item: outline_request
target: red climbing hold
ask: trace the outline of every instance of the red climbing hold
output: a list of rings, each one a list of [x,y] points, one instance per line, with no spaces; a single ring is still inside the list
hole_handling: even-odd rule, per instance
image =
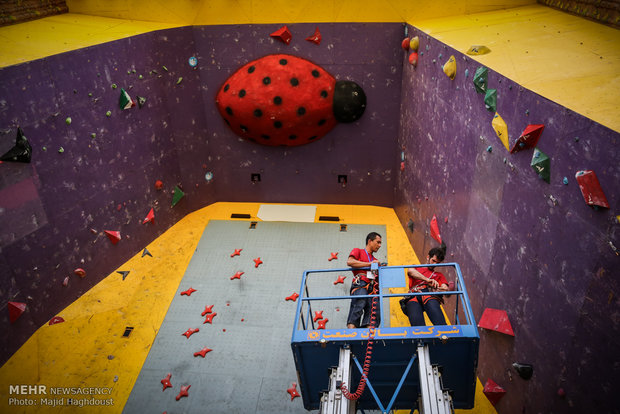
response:
[[[295,292],[289,296],[284,299],[287,301],[296,301],[296,299],[300,296]]]
[[[544,129],[544,124],[529,124],[515,142],[509,153],[514,153],[519,151],[523,149],[536,148],[539,139]]]
[[[314,323],[315,322],[318,320],[323,319],[322,311],[315,311],[315,315],[313,319]]]
[[[55,324],[65,322],[65,321],[62,317],[58,316],[54,316],[49,322],[49,324],[50,326]]]
[[[337,280],[333,282],[334,285],[339,284],[344,284],[344,279],[345,281],[346,277],[347,276],[339,275]]]
[[[231,254],[230,257],[239,256],[241,252],[244,249],[236,249],[235,248],[234,253]]]
[[[587,170],[585,171],[580,171],[576,173],[575,177],[577,181],[585,202],[589,205],[607,208],[611,208],[602,189],[595,173],[591,170]]]
[[[190,288],[180,293],[180,295],[184,295],[191,296],[192,293],[196,291],[196,289],[193,289],[191,286]]]
[[[479,321],[478,326],[479,327],[495,331],[509,335],[514,336],[514,333],[507,315],[506,311],[496,309],[486,308],[483,313]]]
[[[189,328],[187,331],[182,334],[183,335],[187,337],[189,340],[189,337],[193,334],[197,332],[199,332],[199,328]]]
[[[161,180],[157,180],[155,183],[155,189],[157,190],[161,190],[163,187],[163,182]]]
[[[270,36],[278,39],[288,45],[292,39],[292,35],[286,25],[285,25],[278,30],[270,34]]]
[[[13,302],[9,301],[8,304],[10,322],[13,323],[20,317],[25,310],[26,308],[26,303],[17,302]]]
[[[172,387],[172,385],[170,381],[171,375],[169,372],[165,378],[161,380],[161,382],[163,386],[162,392],[165,391],[166,388]]]
[[[62,283],[64,287],[67,287],[69,282],[69,278],[67,275],[63,281],[63,283]]]
[[[85,277],[86,273],[84,269],[80,268],[78,268],[74,270],[74,274],[82,278]]]
[[[483,392],[487,397],[494,407],[504,395],[506,392],[504,389],[492,380],[488,379],[485,384]]]
[[[318,328],[316,329],[326,329],[326,323],[330,320],[328,319],[322,319],[318,321]]]
[[[430,231],[431,237],[432,237],[438,242],[441,244],[442,242],[441,236],[439,231],[437,219],[435,215],[434,214],[430,224]]]
[[[260,257],[257,258],[252,260],[255,262],[255,268],[258,268],[259,265],[263,263],[261,259],[260,258]]]
[[[145,224],[149,222],[154,223],[154,210],[152,207],[149,212],[142,222],[142,224]]]
[[[209,313],[211,314],[207,314],[204,322],[203,323],[203,324],[207,323],[212,324],[212,322],[213,318],[218,314],[216,313]]]
[[[204,311],[201,314],[201,316],[205,316],[207,314],[213,313],[212,308],[215,306],[213,305],[209,305],[211,306],[206,306]]]
[[[236,279],[240,279],[241,275],[245,274],[243,273],[245,272],[240,271],[236,272],[232,277],[230,277],[231,280]]]
[[[194,353],[194,357],[201,356],[204,358],[207,353],[212,351],[213,350],[207,347],[205,347],[199,351]]]
[[[328,261],[337,260],[338,258],[338,252],[334,253],[333,251],[331,254],[331,256],[328,260]]]
[[[408,60],[409,62],[412,66],[417,67],[418,59],[418,53],[414,52],[413,52],[409,54]]]
[[[403,50],[408,51],[410,47],[410,39],[411,38],[407,37],[403,39],[401,43],[401,46]]]
[[[180,398],[184,397],[188,397],[188,391],[191,386],[192,385],[189,385],[185,386],[181,386],[181,389],[179,393],[176,397],[177,402]]]
[[[287,391],[291,396],[291,401],[295,398],[300,396],[296,388],[297,384],[294,382],[293,381],[292,385]]]
[[[105,234],[107,235],[110,240],[114,245],[118,243],[121,239],[121,235],[120,231],[113,231],[105,230]]]
[[[315,30],[314,34],[306,38],[305,40],[315,43],[315,44],[319,45],[322,39],[318,26]]]

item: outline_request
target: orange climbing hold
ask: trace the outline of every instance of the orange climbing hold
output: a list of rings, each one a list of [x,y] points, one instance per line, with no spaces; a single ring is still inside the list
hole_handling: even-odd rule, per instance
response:
[[[339,284],[344,284],[344,279],[345,281],[346,277],[347,276],[339,275],[336,281],[333,282],[334,285]]]
[[[243,249],[236,249],[235,248],[234,253],[231,254],[230,257],[239,256],[240,256],[240,254]]]
[[[190,288],[180,293],[180,295],[192,296],[191,295],[192,293],[196,291],[196,289],[193,289],[191,286]]]
[[[293,294],[285,298],[286,301],[296,301],[296,300],[299,296],[300,295],[295,292]]]
[[[236,272],[232,277],[230,277],[231,280],[235,279],[239,279],[242,277],[240,276],[244,274],[244,272],[240,271]]]
[[[255,268],[258,268],[259,265],[264,263],[262,261],[259,256],[258,258],[252,260],[255,262]]]
[[[333,253],[332,251],[331,256],[328,260],[328,261],[337,260],[338,258],[338,252]]]
[[[20,317],[25,310],[27,305],[26,304],[26,303],[17,302],[13,302],[9,301],[8,304],[10,322],[13,323]]]
[[[486,308],[483,313],[478,324],[478,327],[496,331],[502,333],[509,335],[514,336],[514,333],[506,312],[507,311],[495,309]]]

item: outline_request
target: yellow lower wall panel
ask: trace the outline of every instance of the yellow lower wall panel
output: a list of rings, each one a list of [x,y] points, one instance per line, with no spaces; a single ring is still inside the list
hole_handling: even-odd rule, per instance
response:
[[[66,320],[62,323],[42,326],[0,369],[0,412],[15,413],[71,413],[77,411],[75,406],[56,407],[41,405],[41,398],[69,398],[64,395],[50,395],[53,388],[76,388],[93,387],[101,389],[95,396],[84,395],[83,398],[94,398],[114,404],[86,408],[83,412],[96,413],[121,413],[166,314],[170,304],[206,226],[211,219],[229,220],[232,213],[246,213],[253,217],[249,220],[260,221],[256,217],[260,203],[216,203],[188,215],[146,247],[152,256],[142,256],[142,250],[58,314]],[[317,205],[316,222],[319,216],[340,216],[340,224],[377,224],[386,226],[387,255],[390,266],[420,263],[393,209],[373,206]],[[48,394],[35,396],[38,406],[9,406],[10,398],[25,399],[33,396],[9,395],[10,387],[15,385],[45,386]],[[482,391],[482,386],[478,383],[475,413],[495,413]],[[391,316],[392,324],[407,325],[408,321],[402,313],[394,311]],[[122,337],[127,327],[133,328],[129,337]],[[117,271],[129,271],[125,281]],[[359,240],[359,246],[364,245],[364,240]]]

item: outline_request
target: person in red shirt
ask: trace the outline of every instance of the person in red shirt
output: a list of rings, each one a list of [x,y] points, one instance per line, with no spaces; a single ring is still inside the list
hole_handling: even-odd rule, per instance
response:
[[[411,326],[424,326],[425,324],[423,312],[426,312],[433,325],[447,325],[441,307],[443,300],[442,295],[425,295],[411,297],[406,303],[406,313],[409,319]],[[436,271],[434,265],[429,267],[411,268],[407,270],[407,274],[409,282],[409,293],[422,292],[426,292],[449,291],[447,278],[440,272]],[[430,250],[427,257],[427,263],[432,264],[437,264],[442,262],[445,258],[446,246],[443,242],[441,247],[436,247]]]
[[[372,263],[379,263],[379,260],[372,255],[380,249],[382,240],[380,235],[375,232],[370,232],[366,238],[366,246],[364,249],[354,248],[349,255],[347,265],[352,268],[354,276],[350,292],[351,296],[373,294],[373,289],[378,286],[378,281],[372,273],[368,270],[363,270],[360,268],[369,268]],[[351,303],[347,321],[347,328],[352,329],[361,327],[365,328],[369,326],[371,322],[372,304],[373,298],[362,298],[358,299],[351,299]],[[378,303],[376,309],[374,327],[378,326],[380,321],[380,313]]]

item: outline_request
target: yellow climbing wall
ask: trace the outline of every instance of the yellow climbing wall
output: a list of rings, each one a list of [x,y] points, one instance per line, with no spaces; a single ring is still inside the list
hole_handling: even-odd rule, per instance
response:
[[[24,407],[8,406],[9,400],[9,387],[16,384],[43,385],[47,387],[97,387],[105,390],[97,398],[110,400],[114,405],[88,408],[89,413],[121,413],[176,291],[205,227],[211,219],[228,220],[233,212],[250,214],[255,222],[260,203],[216,203],[188,215],[146,247],[153,257],[143,256],[141,251],[58,314],[65,322],[40,327],[35,333],[9,360],[0,370],[0,412],[46,413],[75,412],[75,407],[56,407],[46,406]],[[317,205],[315,221],[321,216],[338,216],[344,224],[381,224],[386,226],[387,255],[390,265],[418,264],[418,259],[413,251],[393,209],[373,206]],[[495,412],[482,392],[482,385],[478,383],[474,413],[486,414]],[[392,313],[392,325],[408,323],[402,314]],[[126,327],[134,327],[129,339],[122,337]],[[125,281],[116,271],[130,271]]]

